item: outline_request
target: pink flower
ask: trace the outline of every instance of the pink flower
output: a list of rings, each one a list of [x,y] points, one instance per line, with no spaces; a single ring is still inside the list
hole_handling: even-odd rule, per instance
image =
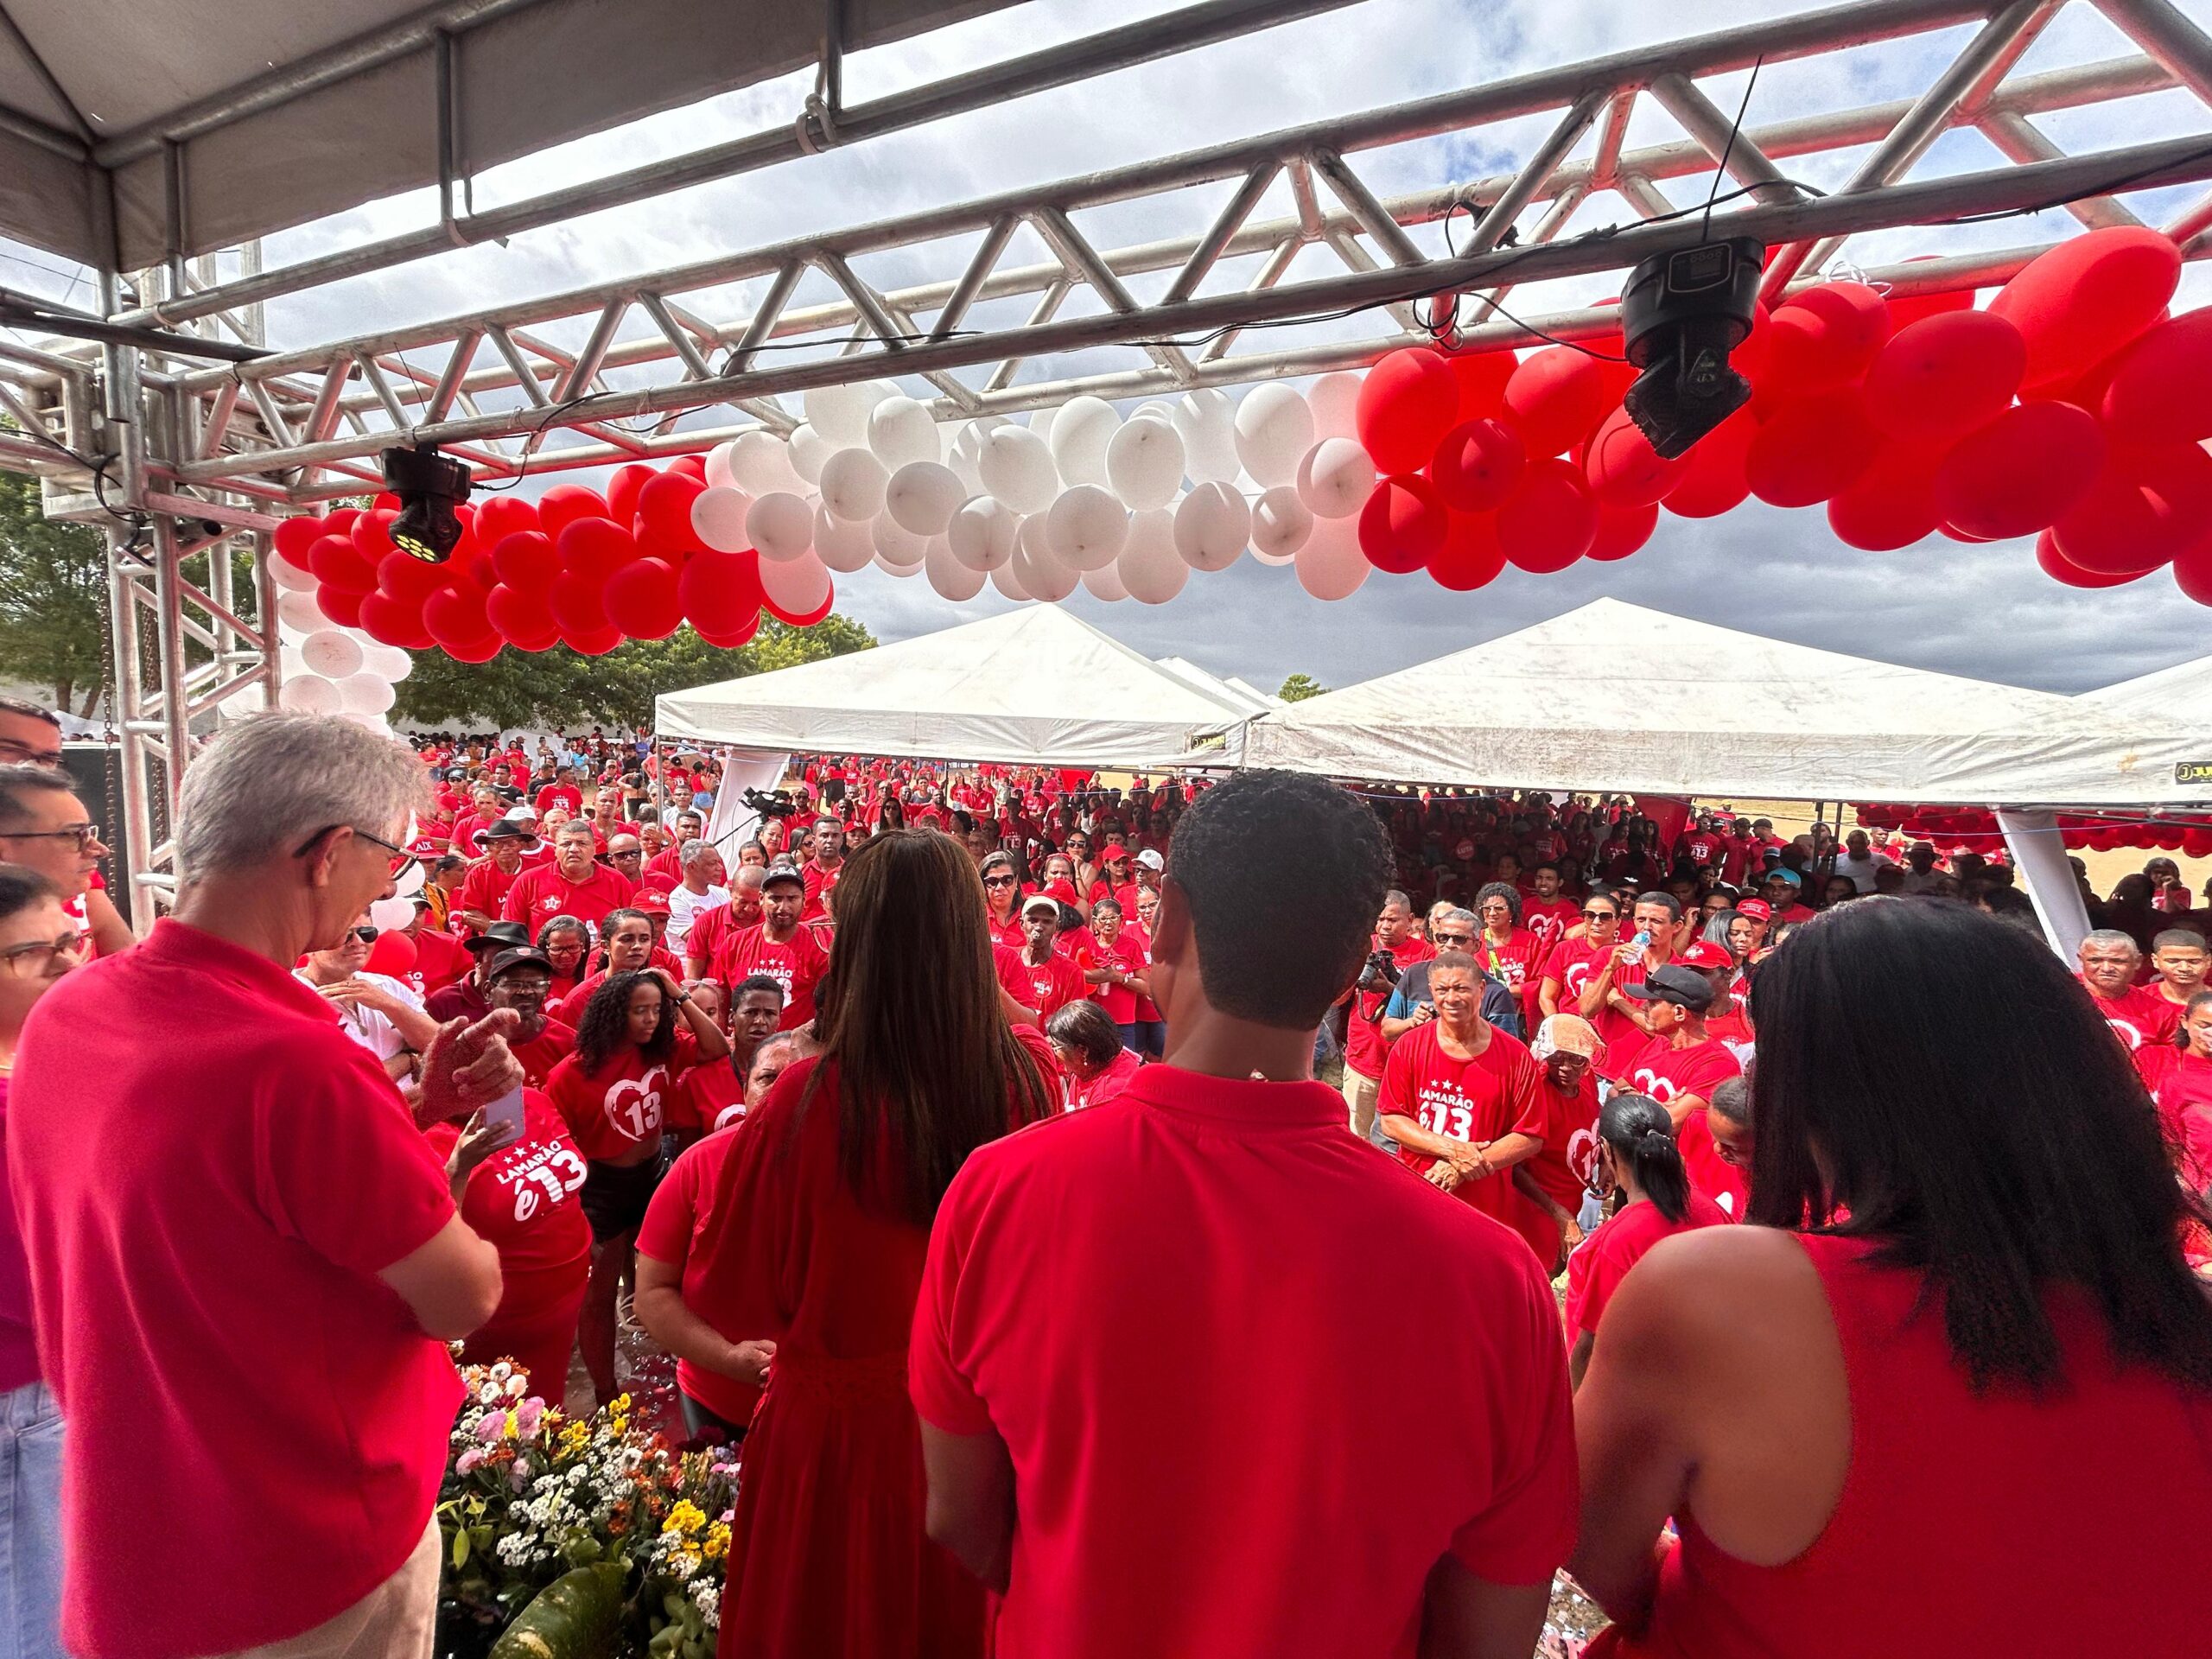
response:
[[[498,1441],[502,1436],[505,1421],[505,1412],[499,1410],[488,1412],[478,1421],[475,1433],[478,1439],[488,1444]]]
[[[485,1453],[480,1449],[473,1448],[461,1452],[456,1460],[455,1470],[457,1473],[466,1475],[481,1465],[485,1459]]]
[[[526,1438],[536,1434],[546,1409],[544,1402],[537,1396],[531,1396],[523,1402],[515,1413],[519,1433]]]

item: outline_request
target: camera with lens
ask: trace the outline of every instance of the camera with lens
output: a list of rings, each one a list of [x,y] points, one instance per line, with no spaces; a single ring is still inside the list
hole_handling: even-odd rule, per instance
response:
[[[1379,950],[1370,953],[1357,982],[1359,989],[1372,992],[1394,988],[1401,976],[1401,971],[1389,953]]]
[[[746,788],[742,798],[746,804],[764,817],[782,819],[796,816],[799,810],[788,791],[782,790],[766,791],[754,788]]]

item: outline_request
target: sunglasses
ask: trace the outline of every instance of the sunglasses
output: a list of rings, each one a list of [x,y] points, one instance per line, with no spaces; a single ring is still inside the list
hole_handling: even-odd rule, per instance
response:
[[[379,936],[379,929],[371,925],[359,925],[348,930],[348,937],[365,944],[373,944]]]
[[[1604,908],[1584,908],[1580,913],[1586,919],[1613,919],[1618,918],[1618,912]]]
[[[988,887],[997,887],[1015,886],[1016,879],[1010,875],[995,875],[982,878],[982,884]]]

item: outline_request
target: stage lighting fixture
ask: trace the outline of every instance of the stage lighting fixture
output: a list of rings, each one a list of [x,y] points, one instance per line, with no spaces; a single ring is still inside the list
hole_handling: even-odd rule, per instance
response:
[[[442,563],[448,558],[464,531],[454,509],[469,497],[472,474],[465,463],[442,456],[433,444],[413,448],[393,448],[383,451],[382,461],[386,487],[402,502],[399,516],[389,525],[388,535],[397,549],[425,563]]]
[[[1738,238],[1698,244],[1651,257],[1633,268],[1620,305],[1627,359],[1642,373],[1624,395],[1624,406],[1661,457],[1678,457],[1750,399],[1750,383],[1729,365],[1729,354],[1751,331],[1764,248],[1753,238]]]

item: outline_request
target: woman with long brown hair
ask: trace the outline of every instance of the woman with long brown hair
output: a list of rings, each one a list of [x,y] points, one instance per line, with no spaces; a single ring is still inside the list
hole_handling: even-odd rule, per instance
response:
[[[906,1395],[906,1352],[932,1217],[951,1178],[976,1147],[1055,1112],[1048,1052],[1032,1032],[1017,1036],[1003,1019],[977,870],[960,844],[935,831],[892,830],[874,837],[846,862],[837,893],[838,930],[813,1026],[822,1052],[788,1069],[746,1123],[712,1194],[698,1299],[715,1328],[775,1341],[775,1355],[748,1439],[721,1615],[721,1655],[755,1659],[822,1655],[964,1659],[984,1650],[983,1590],[924,1534],[925,1486],[917,1419]]]

